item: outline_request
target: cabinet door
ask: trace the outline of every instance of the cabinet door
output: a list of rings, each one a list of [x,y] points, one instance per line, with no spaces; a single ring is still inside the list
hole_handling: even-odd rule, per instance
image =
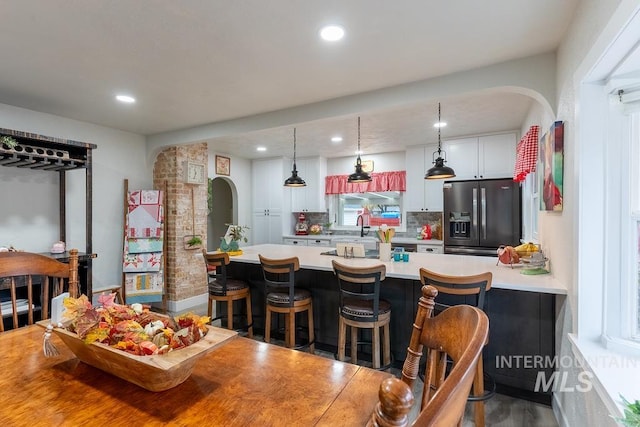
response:
[[[284,164],[283,159],[270,159],[268,160],[254,160],[252,164],[252,189],[253,209],[257,211],[265,209],[276,208],[282,208],[284,189]]]
[[[479,179],[478,166],[478,138],[474,137],[472,138],[467,138],[443,141],[443,149],[446,153],[447,166],[453,168],[456,174],[455,179]]]
[[[506,134],[499,134],[479,137],[478,154],[479,152],[479,168],[480,178],[507,178],[513,176],[516,156],[516,133],[508,133]]]
[[[254,212],[252,224],[252,244],[254,245],[271,243],[274,244],[280,244],[282,241],[282,218],[281,211],[277,209],[270,209],[268,210],[258,211]]]
[[[425,165],[426,151],[429,151],[428,155],[431,160],[431,150],[427,150],[424,146],[407,147],[405,160],[406,174],[406,191],[404,197],[405,210],[411,212],[420,211],[424,210],[425,204],[425,182],[424,176],[426,172]]]
[[[299,176],[306,181],[306,186],[298,188],[290,188],[292,207],[292,212],[326,212],[326,206],[324,192],[324,178],[326,174],[326,159],[322,158],[308,158],[297,160],[297,168]]]
[[[287,245],[298,246],[307,246],[307,240],[303,239],[288,238],[284,238],[283,240],[283,244]]]

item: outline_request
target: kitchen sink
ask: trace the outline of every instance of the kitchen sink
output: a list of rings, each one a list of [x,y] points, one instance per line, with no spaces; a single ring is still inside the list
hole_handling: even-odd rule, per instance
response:
[[[375,259],[379,258],[379,251],[374,249],[365,249],[365,254],[364,258]],[[321,255],[339,256],[343,256],[344,255],[339,255],[336,250],[337,249],[333,249],[333,250],[322,252]]]
[[[331,241],[331,246],[335,247],[337,243],[358,243],[363,245],[366,250],[377,250],[377,244],[378,240],[374,237],[369,237],[347,236],[334,236]]]

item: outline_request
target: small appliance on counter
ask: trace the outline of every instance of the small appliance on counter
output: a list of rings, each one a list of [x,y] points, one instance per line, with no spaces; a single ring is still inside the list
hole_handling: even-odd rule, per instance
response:
[[[309,233],[308,229],[308,225],[306,221],[306,216],[305,214],[301,212],[298,216],[298,221],[295,226],[295,235],[308,235]]]

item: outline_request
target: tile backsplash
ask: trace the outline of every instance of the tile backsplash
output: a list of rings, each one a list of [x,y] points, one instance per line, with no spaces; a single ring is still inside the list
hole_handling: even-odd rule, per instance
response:
[[[436,240],[442,240],[442,212],[407,212],[406,219],[406,232],[397,232],[395,236],[414,238],[417,236],[417,229],[427,224],[431,225],[432,233],[432,238]],[[329,213],[324,213],[311,212],[305,214],[308,225],[315,224],[326,224],[329,220]],[[355,234],[352,232],[338,230],[332,232],[337,235],[344,235]],[[294,214],[294,226],[297,221],[298,213]]]

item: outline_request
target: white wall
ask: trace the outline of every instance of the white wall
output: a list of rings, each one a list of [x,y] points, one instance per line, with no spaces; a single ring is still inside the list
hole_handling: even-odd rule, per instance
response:
[[[235,157],[225,153],[216,151],[215,143],[208,142],[208,170],[209,178],[222,177],[230,182],[234,199],[233,200],[237,215],[237,224],[242,225],[251,226],[252,220],[251,203],[252,205],[251,194],[251,175],[252,177],[251,161],[243,158]],[[215,175],[215,155],[217,154],[230,158],[230,176],[225,176]],[[213,247],[214,242],[209,242],[209,247]],[[248,233],[247,238],[251,239],[251,233]],[[250,241],[245,244],[250,245]]]
[[[374,154],[370,155],[366,154],[361,155],[361,160],[373,160],[374,166],[374,172],[381,172],[405,170],[405,152],[394,152],[392,153]],[[353,156],[347,157],[327,159],[327,175],[347,175],[353,173],[355,170],[356,157],[355,153]]]
[[[129,188],[151,188],[152,183],[150,167],[146,163],[146,149],[144,136],[11,106],[0,104],[0,127],[96,144],[97,148],[93,152],[93,251],[98,256],[93,262],[93,289],[121,284],[123,220],[123,179],[129,178]],[[4,167],[0,167],[0,246],[11,244],[21,249],[37,252],[46,252],[58,238],[58,173]],[[85,251],[85,176],[84,169],[67,173],[67,247]]]

